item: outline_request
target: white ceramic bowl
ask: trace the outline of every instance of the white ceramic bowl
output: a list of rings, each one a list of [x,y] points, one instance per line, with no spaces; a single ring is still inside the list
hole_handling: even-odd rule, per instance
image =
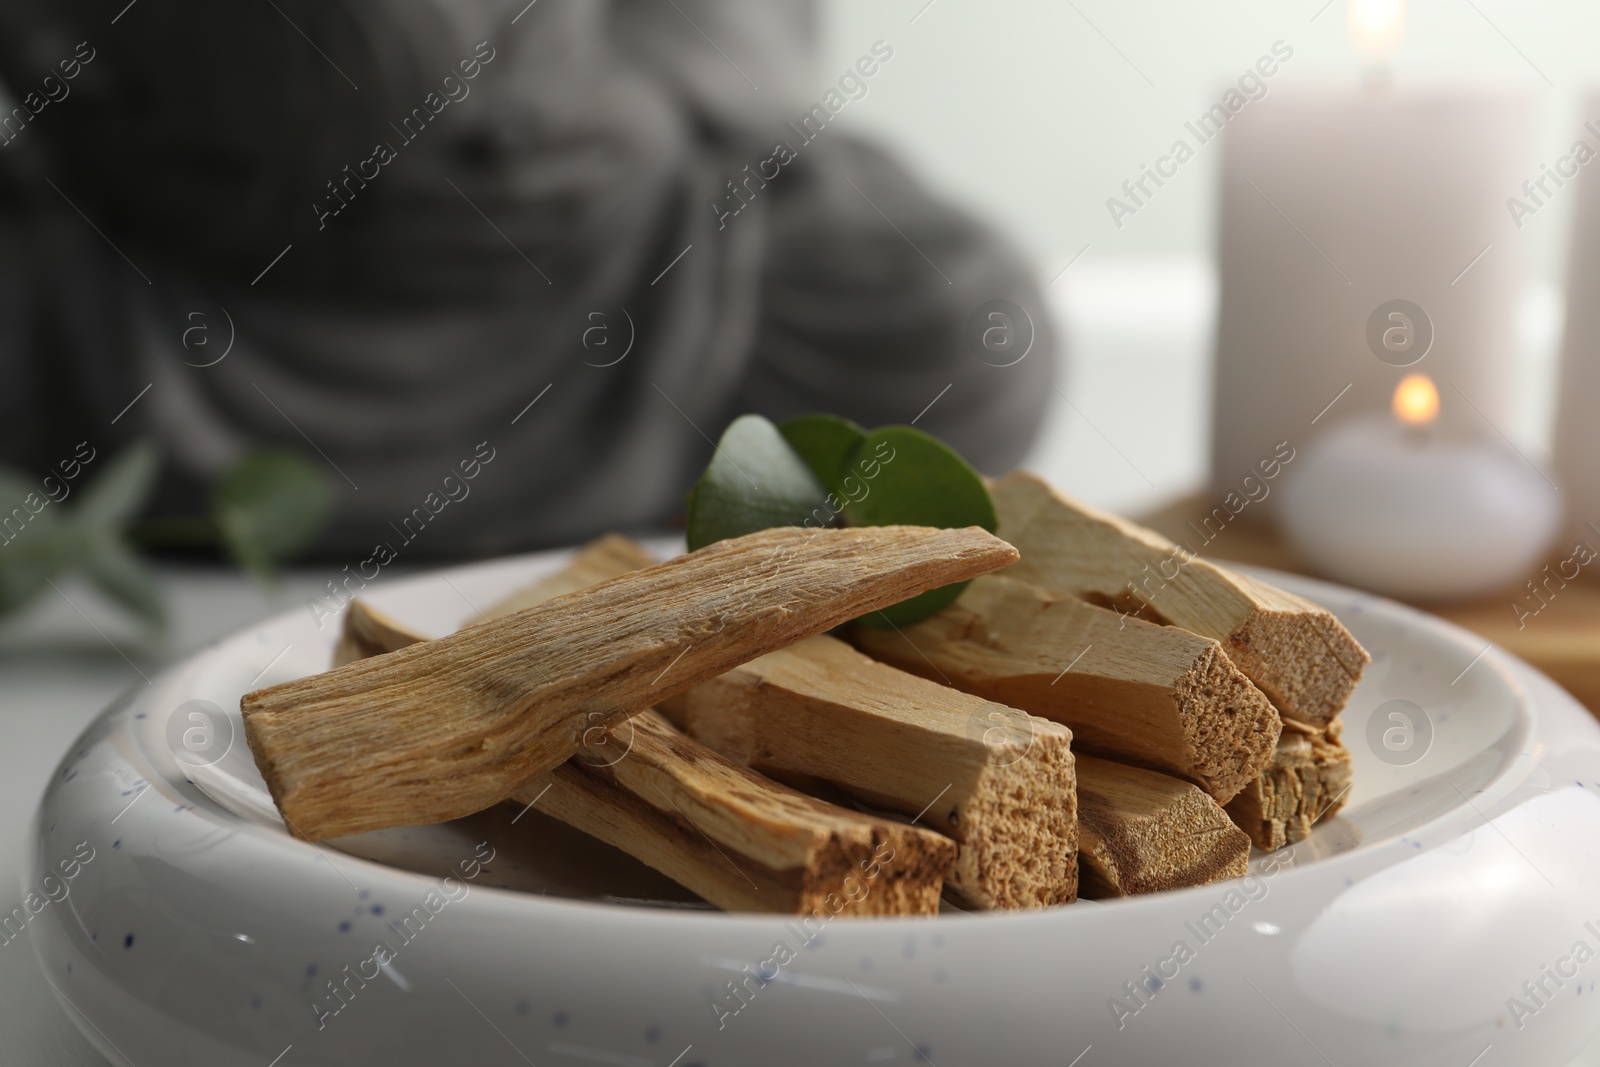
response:
[[[640,1067],[926,1062],[957,1065],[1258,1064],[1565,1065],[1600,1028],[1600,875],[1600,730],[1584,710],[1540,674],[1445,622],[1392,603],[1287,575],[1267,576],[1332,608],[1375,657],[1344,718],[1357,779],[1346,809],[1293,849],[1256,860],[1250,879],[1167,894],[1037,912],[833,921],[814,931],[777,917],[716,914],[630,859],[512,805],[442,826],[397,829],[315,846],[286,835],[243,742],[237,707],[244,691],[324,669],[336,634],[302,609],[221,641],[114,704],[67,753],[44,796],[25,882],[33,941],[45,973],[91,1040],[116,1063],[261,1067],[312,1064],[605,1064]],[[501,594],[559,565],[563,552],[464,567],[375,589],[372,601],[404,621],[445,634]],[[226,712],[194,718],[209,700]]]

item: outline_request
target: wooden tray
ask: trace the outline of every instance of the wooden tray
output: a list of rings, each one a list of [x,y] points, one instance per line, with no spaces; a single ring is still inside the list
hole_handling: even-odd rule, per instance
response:
[[[1554,592],[1538,613],[1521,619],[1513,604],[1530,611],[1537,603],[1523,589],[1511,588],[1498,598],[1463,604],[1420,604],[1416,605],[1478,634],[1529,662],[1568,690],[1593,713],[1600,717],[1600,583],[1585,574]],[[1201,555],[1312,575],[1316,572],[1299,561],[1270,524],[1242,513],[1215,537]],[[1184,499],[1137,520],[1180,544],[1200,541],[1195,527],[1209,509],[1199,496]]]

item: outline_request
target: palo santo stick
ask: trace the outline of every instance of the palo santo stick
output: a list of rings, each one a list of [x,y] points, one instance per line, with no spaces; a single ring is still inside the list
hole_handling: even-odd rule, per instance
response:
[[[1343,805],[1351,783],[1351,762],[1349,753],[1340,740],[1342,725],[1337,719],[1322,730],[1287,721],[1269,766],[1225,807],[1230,818],[1248,834],[1256,847],[1268,852],[1307,838],[1315,822],[1338,811]]]
[[[950,885],[967,903],[978,908],[1040,907],[1070,902],[1076,897],[1075,810],[1070,730],[1062,726],[877,663],[834,638],[819,636],[749,662],[662,704],[662,710],[693,737],[735,761],[781,779],[826,783],[880,809],[915,817],[957,841],[960,847]],[[645,549],[626,538],[611,534],[581,549],[567,566],[506,599],[506,605],[528,606],[655,562]]]
[[[626,536],[610,533],[590,542],[574,554],[564,566],[527,587],[513,593],[490,607],[485,613],[488,619],[499,618],[543,603],[558,596],[584,589],[629,572],[657,565],[659,561],[645,548]]]
[[[623,574],[653,566],[660,562],[639,544],[620,534],[607,534],[582,548],[559,570],[492,605],[483,615],[484,620],[496,619]],[[364,600],[355,599],[343,614],[341,637],[335,648],[332,666],[339,667],[356,660],[396,650],[431,638],[379,611]]]
[[[954,605],[903,631],[857,627],[852,638],[869,655],[906,670],[1070,726],[1075,748],[1134,762],[1195,783],[1223,803],[1259,774],[1271,756],[1282,722],[1266,697],[1228,660],[1217,642],[1173,627],[1158,626],[998,575],[974,582]]]
[[[611,733],[615,742],[632,741],[626,756],[609,764],[587,764],[582,754],[517,790],[514,797],[630,854],[724,910],[865,915],[933,914],[937,912],[943,880],[956,860],[956,844],[934,832],[836,807],[781,785],[736,764],[681,734],[654,711],[645,711]]]
[[[1073,759],[1068,728],[877,663],[835,638],[820,636],[745,664],[668,702],[662,709],[697,739],[732,759],[779,779],[821,781],[877,808],[917,818],[960,843],[951,886],[970,906],[989,909],[1051,906],[1075,900],[1077,872]]]
[[[918,593],[993,571],[1016,560],[1013,548],[984,531],[885,526],[842,530],[774,529],[714,544],[694,553],[442,638],[248,694],[240,701],[248,743],[291,833],[314,840],[401,825],[444,821],[484,809],[578,751],[585,730],[608,726],[745,661]]]
[[[1080,754],[1077,758],[1080,835],[1081,890],[1087,898],[1126,896],[1199,885],[1246,874],[1251,842],[1212,798],[1191,784],[1154,772]]]
[[[357,660],[394,651],[420,641],[429,640],[428,636],[412,629],[374,608],[364,601],[358,599],[353,601],[343,614],[342,631],[334,653],[332,667],[339,667]]]
[[[645,711],[587,745],[582,753],[517,791],[513,797],[633,856],[725,910],[872,915],[935,913],[943,881],[955,863],[956,845],[933,832],[851,811],[813,799],[736,764],[677,731],[654,711]],[[643,548],[614,534],[583,548],[566,566],[489,610],[520,610],[623,572],[656,562]],[[390,651],[429,639],[357,600],[346,610],[345,627],[364,634],[369,645]]]
[[[1003,533],[1019,550],[1023,560],[1007,574],[1060,594],[1100,598],[1127,611],[1146,606],[1150,621],[1164,621],[1221,642],[1231,661],[1272,699],[1284,716],[1321,727],[1344,708],[1370,657],[1330,612],[1312,602],[1202,560],[1150,530],[1067,498],[1033,475],[1017,471],[991,487]]]

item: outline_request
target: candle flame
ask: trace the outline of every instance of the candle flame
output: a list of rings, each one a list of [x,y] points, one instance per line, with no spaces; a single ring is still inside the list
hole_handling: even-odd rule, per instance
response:
[[[1407,425],[1420,427],[1430,424],[1436,419],[1440,406],[1440,398],[1436,386],[1427,375],[1417,373],[1406,376],[1399,384],[1393,396],[1392,408],[1397,417]]]
[[[1347,27],[1352,43],[1362,52],[1373,57],[1383,57],[1395,48],[1403,35],[1405,20],[1404,0],[1349,0],[1347,11]]]

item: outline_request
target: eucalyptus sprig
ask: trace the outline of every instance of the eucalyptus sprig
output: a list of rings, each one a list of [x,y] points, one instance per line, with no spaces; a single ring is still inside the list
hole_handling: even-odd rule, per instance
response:
[[[688,497],[687,541],[691,551],[716,541],[782,525],[817,527],[903,524],[955,528],[977,525],[993,533],[998,526],[995,508],[981,476],[944,443],[914,427],[895,425],[869,431],[848,420],[814,413],[793,418],[777,425],[758,415],[742,415],[727,426],[709,464]],[[905,625],[924,619],[956,600],[966,583],[960,583],[927,592],[858,621],[870,625]]]
[[[249,451],[226,469],[211,487],[211,505],[208,514],[139,520],[158,482],[160,451],[148,441],[131,444],[88,476],[86,485],[74,492],[64,488],[71,479],[46,478],[44,491],[13,469],[0,467],[0,616],[23,608],[60,576],[81,572],[100,592],[139,618],[159,626],[166,622],[166,609],[159,585],[138,549],[209,547],[219,549],[264,582],[273,580],[274,568],[310,546],[332,511],[333,486],[321,470],[297,454],[267,449]]]

